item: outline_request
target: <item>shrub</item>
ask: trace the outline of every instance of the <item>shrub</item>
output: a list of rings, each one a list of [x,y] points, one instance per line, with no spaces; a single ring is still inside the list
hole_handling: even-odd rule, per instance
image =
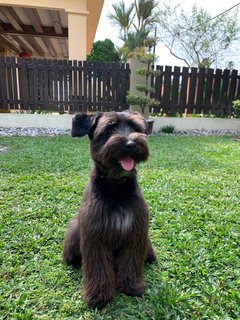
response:
[[[240,118],[240,100],[235,100],[234,102],[233,100],[233,105],[234,113],[236,117],[236,118]]]
[[[151,51],[154,46],[156,39],[148,39],[145,42],[145,46],[137,49],[134,55],[140,62],[145,63],[146,67],[137,69],[136,72],[139,75],[143,76],[142,83],[136,85],[136,89],[140,94],[130,92],[126,97],[126,100],[129,105],[135,106],[139,106],[143,115],[145,114],[145,107],[149,112],[149,107],[157,106],[159,103],[157,100],[151,97],[151,93],[155,93],[155,88],[150,85],[150,77],[156,77],[160,75],[160,70],[153,70],[153,64],[156,57]]]
[[[173,134],[175,131],[175,127],[172,125],[165,125],[167,126],[163,126],[161,129],[161,132],[166,133]]]

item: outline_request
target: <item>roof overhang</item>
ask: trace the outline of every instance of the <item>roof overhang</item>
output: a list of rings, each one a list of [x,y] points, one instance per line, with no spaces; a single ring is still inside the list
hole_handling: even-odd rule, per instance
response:
[[[68,49],[68,12],[74,12],[87,15],[87,33],[86,37],[87,41],[86,46],[88,54],[91,50],[103,6],[104,0],[68,0],[67,2],[62,0],[14,0],[10,1],[0,0],[0,47],[5,49],[14,55],[18,55],[22,52],[28,53],[34,57],[68,58],[69,54]],[[79,43],[82,41],[79,38]]]

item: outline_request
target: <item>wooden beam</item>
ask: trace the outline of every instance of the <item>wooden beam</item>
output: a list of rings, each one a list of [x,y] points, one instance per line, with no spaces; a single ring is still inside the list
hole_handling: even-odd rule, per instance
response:
[[[50,13],[50,17],[53,23],[53,24],[56,34],[61,35],[63,35],[63,30],[59,13],[60,12],[51,10],[48,12]],[[67,46],[65,40],[66,39],[58,39],[62,54],[64,58],[68,58],[68,51]]]
[[[11,37],[18,43],[22,50],[27,52],[31,54],[32,54],[32,48],[31,48],[23,41],[19,38],[19,36],[12,35]]]
[[[24,9],[34,28],[37,33],[41,34],[45,33],[44,32],[41,20],[38,13],[36,9],[28,8],[26,8]],[[51,39],[47,38],[42,38],[42,40],[47,49],[52,57],[56,57],[57,55],[56,51],[51,41]]]
[[[7,48],[16,53],[19,54],[20,50],[20,49],[8,40],[1,35],[0,36],[0,42],[3,47]]]
[[[64,58],[68,58],[68,50],[65,39],[59,39],[58,42],[59,40],[59,44],[61,48],[62,54]]]
[[[19,31],[23,31],[22,27],[21,26],[15,19],[12,14],[8,9],[9,8],[3,7],[1,7],[0,11],[1,11],[3,15],[7,18],[9,22],[13,27],[15,30]]]
[[[17,31],[13,28],[11,24],[9,24],[3,23],[2,25],[3,31],[0,32],[3,34],[8,35],[12,35],[25,36],[23,35],[38,37],[53,37],[59,39],[64,38],[68,38],[68,29],[66,28],[62,28],[63,34],[56,34],[55,29],[52,27],[47,27],[43,26],[42,28],[44,33],[39,33],[34,30],[33,26],[29,25],[22,25],[22,27],[23,31]]]
[[[50,11],[50,16],[53,23],[53,26],[55,30],[56,34],[62,35],[63,33],[61,21],[60,16],[58,11],[56,11],[50,10],[49,13]]]
[[[57,54],[55,49],[52,43],[51,39],[47,38],[42,38],[42,40],[44,43],[47,49],[51,55],[53,57],[57,57]]]
[[[23,23],[19,16],[16,12],[13,7],[5,7],[9,13],[20,26],[24,24]]]
[[[26,35],[25,34],[24,38],[38,54],[40,56],[44,56],[44,52],[40,45],[37,42],[34,38]]]
[[[68,38],[68,28],[63,28],[59,12],[55,10],[51,10],[47,11],[52,22],[52,27],[48,27],[44,26],[38,13],[36,9],[32,8],[22,8],[27,16],[31,25],[24,25],[23,22],[17,12],[11,7],[0,7],[0,9],[5,17],[8,19],[8,23],[0,20],[0,33],[4,36],[3,39],[5,39],[4,46],[8,47],[11,50],[18,53],[22,50],[31,53],[36,52],[40,56],[45,56],[44,50],[35,38],[37,37],[41,39],[52,57],[57,57],[57,53],[52,41],[50,38],[54,38],[58,40],[61,51],[64,58],[68,58],[68,50],[66,41],[64,40]],[[15,40],[16,44],[12,44],[11,40],[7,39],[7,35],[8,36]],[[19,44],[19,48],[15,47]]]
[[[28,8],[24,8],[24,10],[27,16],[31,22],[35,31],[40,34],[44,33],[39,16],[36,9]]]

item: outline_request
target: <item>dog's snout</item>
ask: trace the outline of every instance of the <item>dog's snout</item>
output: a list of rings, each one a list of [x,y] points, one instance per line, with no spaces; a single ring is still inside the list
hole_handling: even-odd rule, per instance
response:
[[[137,147],[135,142],[131,140],[128,140],[127,144],[126,142],[126,148],[128,151],[132,151],[136,149],[136,147]]]

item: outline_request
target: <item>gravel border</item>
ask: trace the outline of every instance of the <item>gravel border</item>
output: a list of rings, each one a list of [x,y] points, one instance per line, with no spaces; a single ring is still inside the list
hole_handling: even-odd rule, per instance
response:
[[[172,134],[170,134],[159,132],[154,135],[161,135],[159,136],[166,135],[185,136],[210,136],[215,135],[219,136],[228,135],[240,135],[240,130],[221,130],[223,131],[213,130],[209,131],[205,130],[179,130],[181,131],[176,131]]]
[[[19,128],[15,127],[7,128],[0,127],[0,136],[46,136],[50,136],[69,135],[70,133],[70,129],[52,128]]]
[[[70,135],[70,129],[52,128],[15,128],[17,127],[6,128],[0,127],[0,136],[34,136],[53,136],[66,135]],[[213,130],[209,131],[203,130],[188,130],[184,131],[182,130],[180,131],[176,131],[176,132],[172,134],[168,134],[160,132],[151,134],[154,136],[157,135],[164,136],[168,135],[183,136],[198,136],[221,135],[240,135],[240,130],[225,130],[221,131]]]

